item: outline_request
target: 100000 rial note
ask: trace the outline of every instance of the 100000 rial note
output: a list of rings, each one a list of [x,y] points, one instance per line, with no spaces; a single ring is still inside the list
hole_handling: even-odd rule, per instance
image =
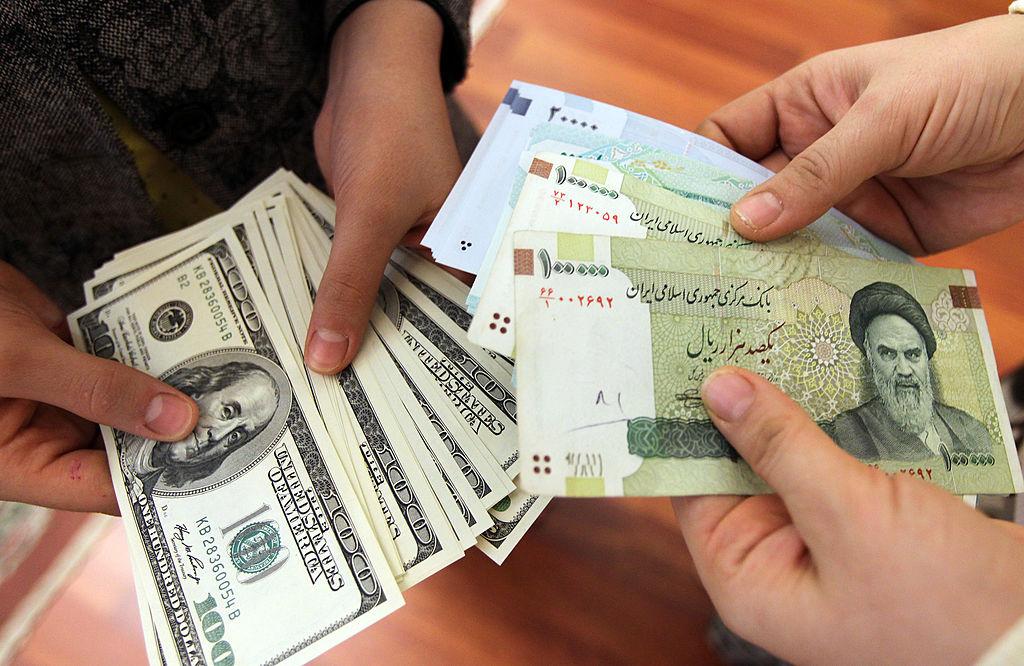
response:
[[[181,664],[278,663],[306,661],[401,606],[402,598],[344,473],[302,373],[293,358],[236,238],[227,231],[166,260],[139,283],[131,284],[69,316],[76,345],[89,353],[133,366],[166,382],[196,399],[201,413],[196,430],[181,442],[162,444],[103,427],[103,434],[119,506],[128,526],[129,541],[145,574],[141,579],[165,656]]]
[[[543,495],[666,495],[763,492],[768,490],[710,423],[698,391],[709,371],[725,365],[740,366],[768,377],[793,398],[849,453],[887,472],[916,474],[957,494],[1017,492],[1022,488],[1021,473],[999,388],[991,347],[972,272],[850,258],[702,248],[667,241],[522,231],[515,236],[518,390],[522,488]]]
[[[673,193],[612,169],[607,164],[541,152],[534,158],[511,217],[501,239],[469,331],[469,340],[500,354],[512,355],[517,324],[514,309],[513,252],[514,234],[526,230],[661,239],[695,247],[744,248],[796,254],[843,255],[841,251],[823,243],[815,234],[805,230],[769,243],[757,244],[742,237],[730,225],[728,208]]]

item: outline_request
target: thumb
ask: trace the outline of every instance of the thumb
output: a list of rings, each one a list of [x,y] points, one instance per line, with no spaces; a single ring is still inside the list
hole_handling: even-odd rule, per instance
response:
[[[8,265],[0,261],[0,398],[16,398],[52,405],[76,414],[84,419],[152,439],[177,441],[193,430],[198,416],[198,409],[194,401],[179,391],[140,371],[111,360],[102,359],[80,352],[60,338],[55,331],[67,332],[62,311],[25,276]]]
[[[195,402],[179,391],[140,371],[112,360],[98,358],[81,352],[62,341],[56,334],[41,328],[32,332],[34,342],[17,353],[1,353],[0,395],[50,404],[74,413],[87,420],[152,439],[166,441],[177,441],[193,430],[199,414]]]
[[[702,398],[714,424],[758,475],[778,493],[798,530],[810,546],[821,545],[835,539],[836,525],[847,515],[853,498],[871,489],[873,471],[839,448],[808,416],[804,410],[775,386],[756,374],[736,368],[728,367],[714,371],[702,385]]]
[[[335,374],[349,365],[357,352],[363,336],[385,267],[392,252],[404,232],[387,233],[396,226],[377,222],[372,218],[345,214],[339,205],[336,217],[337,229],[326,269],[319,286],[305,346],[305,361],[311,369],[321,374]],[[358,224],[344,223],[352,219],[360,220]]]
[[[893,131],[891,123],[881,116],[876,105],[862,96],[835,126],[794,157],[781,171],[740,199],[732,208],[731,221],[736,230],[749,239],[762,242],[779,238],[809,225],[865,182],[879,174],[894,168],[899,164],[900,142]]]

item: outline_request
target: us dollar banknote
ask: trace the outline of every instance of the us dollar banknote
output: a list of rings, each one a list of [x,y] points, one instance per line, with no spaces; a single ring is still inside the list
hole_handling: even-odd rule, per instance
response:
[[[479,438],[511,480],[520,468],[516,423],[516,398],[511,387],[511,380],[490,356],[476,345],[471,345],[460,328],[444,326],[444,316],[435,311],[435,306],[416,291],[404,276],[389,266],[381,283],[380,294],[381,308],[462,418],[466,428]]]
[[[388,533],[378,538],[392,539],[400,556],[404,573],[399,586],[410,587],[462,557],[463,552],[425,475],[429,468],[421,468],[409,447],[410,443],[424,446],[414,430],[404,433],[390,409],[386,393],[377,382],[364,355],[337,376],[353,418],[361,461],[366,467],[378,505],[386,519]]]
[[[725,365],[741,366],[767,377],[803,406],[842,449],[887,472],[913,474],[958,494],[1018,492],[1023,485],[997,377],[992,349],[972,272],[849,258],[704,248],[659,240],[520,231],[515,238],[517,333],[522,488],[543,495],[667,495],[764,492],[768,490],[710,423],[698,391],[709,371]]]
[[[232,231],[227,229],[151,268],[139,282],[126,284],[68,317],[75,342],[83,351],[132,366],[159,378],[194,398],[201,409],[198,428],[181,442],[161,444],[109,428],[102,429],[119,507],[126,520],[130,545],[164,658],[180,664],[287,663],[306,661],[401,606],[401,594],[337,458],[335,446],[315,408],[303,373],[287,350],[286,335],[272,315],[242,247]]]
[[[425,307],[425,313],[438,329],[449,331],[453,338],[462,342],[464,333],[468,328],[470,317],[463,305],[468,290],[451,276],[410,252],[396,252],[391,260],[393,280],[403,279],[434,307]],[[515,489],[488,509],[493,525],[477,538],[477,546],[496,563],[502,564],[549,503],[550,497],[540,497],[521,491],[517,477],[514,481]],[[506,377],[502,370],[512,371],[512,360],[477,347],[494,362],[494,376]]]
[[[390,316],[378,309],[373,318],[374,327],[401,376],[405,380],[461,468],[466,480],[472,482],[477,497],[486,503],[490,526],[477,539],[477,547],[500,565],[537,519],[549,500],[520,492],[471,426],[478,421],[465,419],[462,401],[452,399],[444,384],[416,352],[427,345],[407,344],[413,332],[449,350],[448,362],[463,369],[476,369],[472,374],[501,380],[487,393],[511,397],[511,362],[465,341],[469,318],[462,306],[467,289],[450,276],[413,253],[397,251],[394,256],[389,280],[382,284],[382,304],[393,306]],[[308,217],[297,225],[297,236],[304,241],[303,263],[308,259],[314,273],[321,276],[327,260],[327,228],[332,230],[333,204],[321,202],[323,224]],[[410,303],[416,306],[416,319],[420,321],[420,329],[406,328],[400,330],[401,320],[394,311],[401,312],[400,295],[387,289],[401,290]],[[505,497],[492,493],[503,486],[511,492]],[[455,416],[455,421],[445,421],[446,415]],[[493,462],[493,469],[488,469],[487,461]],[[493,382],[487,381],[482,386],[492,386]]]

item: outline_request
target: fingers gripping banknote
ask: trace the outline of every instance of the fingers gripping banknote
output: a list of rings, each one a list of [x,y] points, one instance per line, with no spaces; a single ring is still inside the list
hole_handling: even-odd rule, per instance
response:
[[[318,414],[301,369],[296,365],[236,237],[228,230],[161,263],[139,282],[102,298],[69,317],[76,344],[91,353],[128,364],[159,377],[193,397],[202,411],[196,431],[182,442],[160,444],[107,428],[102,429],[121,513],[128,519],[130,544],[145,556],[139,581],[158,618],[157,634],[165,658],[182,664],[303,662],[402,605],[401,595],[336,456],[335,447]]]
[[[849,258],[704,248],[657,240],[520,231],[515,237],[515,265],[521,458],[525,461],[521,474],[524,489],[546,495],[674,495],[715,493],[746,494],[768,490],[710,423],[699,396],[700,384],[712,369],[726,365],[741,366],[767,376],[801,404],[843,449],[886,472],[910,472],[959,494],[1017,492],[1022,480],[1003,403],[995,398],[999,382],[972,272]]]

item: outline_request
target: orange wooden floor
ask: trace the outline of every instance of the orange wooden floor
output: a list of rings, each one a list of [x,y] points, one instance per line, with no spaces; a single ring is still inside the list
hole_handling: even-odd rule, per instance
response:
[[[678,663],[716,663],[702,639],[710,605],[689,572],[688,559],[666,500],[555,501],[504,567],[498,568],[476,552],[409,592],[405,608],[322,657],[317,663]],[[1005,11],[1003,0],[742,0],[630,0],[513,0],[503,15],[474,51],[472,70],[457,94],[480,127],[486,123],[512,78],[554,86],[623,106],[689,128],[718,106],[820,51],[939,27]],[[18,664],[91,664],[138,663],[144,656],[123,535],[112,531],[24,647]],[[934,259],[935,263],[976,268],[1000,365],[1004,371],[1024,360],[1024,300],[1017,294],[1018,260],[1024,247],[1024,228],[1020,227]]]

